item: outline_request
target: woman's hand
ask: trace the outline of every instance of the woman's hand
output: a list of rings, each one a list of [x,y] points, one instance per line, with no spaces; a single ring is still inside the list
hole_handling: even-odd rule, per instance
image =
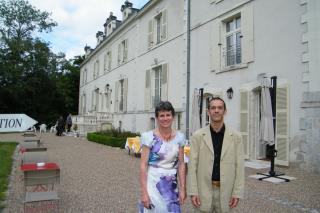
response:
[[[141,194],[141,203],[142,203],[144,207],[149,209],[150,208],[150,204],[151,204],[149,196],[147,192],[145,192]]]
[[[180,205],[183,205],[185,201],[186,197],[186,191],[185,187],[183,187],[179,189],[179,199]]]

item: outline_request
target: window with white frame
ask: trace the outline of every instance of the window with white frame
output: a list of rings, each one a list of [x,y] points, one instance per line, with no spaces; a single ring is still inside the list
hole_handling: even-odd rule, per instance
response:
[[[238,9],[228,11],[220,18],[215,21],[217,22],[213,22],[211,30],[211,43],[210,47],[211,51],[210,55],[211,55],[210,67],[211,71],[218,73],[222,71],[225,71],[243,68],[247,67],[250,62],[254,61],[254,26],[253,21],[254,19],[253,4],[249,3]]]
[[[104,72],[110,71],[111,69],[111,51],[107,51],[105,55],[104,56]]]
[[[115,111],[118,112],[123,112],[127,110],[127,99],[128,85],[128,81],[127,77],[116,82],[115,89]]]
[[[106,84],[105,89],[105,103],[106,111],[109,112],[110,112],[111,100],[111,94],[112,90],[110,89],[110,85],[108,84]]]
[[[93,78],[96,79],[99,75],[99,60],[96,60],[94,63],[94,67]]]
[[[163,11],[157,14],[153,19],[149,20],[148,27],[148,46],[149,48],[152,47],[152,46],[160,43],[167,39],[167,12],[168,11],[164,10]]]
[[[161,78],[162,68],[163,67],[159,66],[153,69],[154,75],[154,86],[153,101],[153,105],[154,107],[160,102],[161,98],[161,92],[162,80]]]
[[[226,29],[226,33],[225,37],[226,41],[225,52],[225,61],[226,67],[241,63],[241,37],[242,39],[241,32],[241,17],[234,17],[234,18],[230,20],[225,23]]]
[[[167,68],[167,64],[165,64],[158,66],[154,67],[150,70],[146,70],[146,75],[145,96],[145,108],[148,109],[152,109],[162,100],[167,100],[167,77],[168,73]]]
[[[118,65],[119,65],[127,61],[128,51],[128,39],[126,39],[122,41],[118,46]]]
[[[107,70],[110,71],[111,70],[112,56],[111,51],[108,51],[107,54]]]
[[[107,58],[108,60],[107,56],[107,52],[105,55],[104,53],[104,66],[103,64],[104,69],[104,73],[107,72],[108,68]]]

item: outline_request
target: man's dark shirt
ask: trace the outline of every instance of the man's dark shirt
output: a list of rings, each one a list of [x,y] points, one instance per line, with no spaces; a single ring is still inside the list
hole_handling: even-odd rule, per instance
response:
[[[225,131],[225,126],[224,124],[219,132],[215,132],[211,126],[210,127],[211,136],[213,145],[214,153],[214,162],[212,174],[212,180],[215,181],[220,181],[220,163],[221,153],[223,142],[224,135]]]

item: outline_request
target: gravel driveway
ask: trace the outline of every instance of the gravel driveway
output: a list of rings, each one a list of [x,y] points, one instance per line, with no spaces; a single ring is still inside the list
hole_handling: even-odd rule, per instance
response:
[[[61,182],[58,188],[59,194],[61,200],[60,207],[60,212],[75,213],[89,212],[96,213],[132,213],[137,212],[136,208],[136,204],[139,198],[139,159],[133,156],[129,156],[125,150],[110,147],[90,142],[84,139],[67,136],[58,137],[53,134],[46,133],[41,135],[41,139],[48,148],[48,154],[50,161],[58,163],[61,169]],[[305,212],[320,213],[320,176],[304,172],[300,170],[282,168],[280,169],[288,175],[298,178],[290,183],[276,184],[258,181],[247,177],[249,174],[255,174],[258,170],[250,169],[246,168],[246,178],[245,198],[234,212],[251,212],[255,213],[284,212],[290,213],[301,212]],[[21,174],[17,165],[17,161],[15,161],[9,188],[7,203],[8,208],[4,212],[17,213],[22,212],[23,188],[23,182],[18,178]],[[23,140],[22,134],[0,134],[0,141],[19,141]],[[183,212],[187,213],[193,212],[191,206],[189,199],[183,207]],[[15,158],[19,157],[16,153]]]

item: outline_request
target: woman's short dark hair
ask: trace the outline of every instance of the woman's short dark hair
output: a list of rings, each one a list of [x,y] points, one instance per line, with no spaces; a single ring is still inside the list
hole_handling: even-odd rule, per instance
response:
[[[158,117],[160,111],[170,111],[173,117],[175,116],[175,111],[172,105],[169,101],[161,101],[156,105],[155,110],[155,116]]]

